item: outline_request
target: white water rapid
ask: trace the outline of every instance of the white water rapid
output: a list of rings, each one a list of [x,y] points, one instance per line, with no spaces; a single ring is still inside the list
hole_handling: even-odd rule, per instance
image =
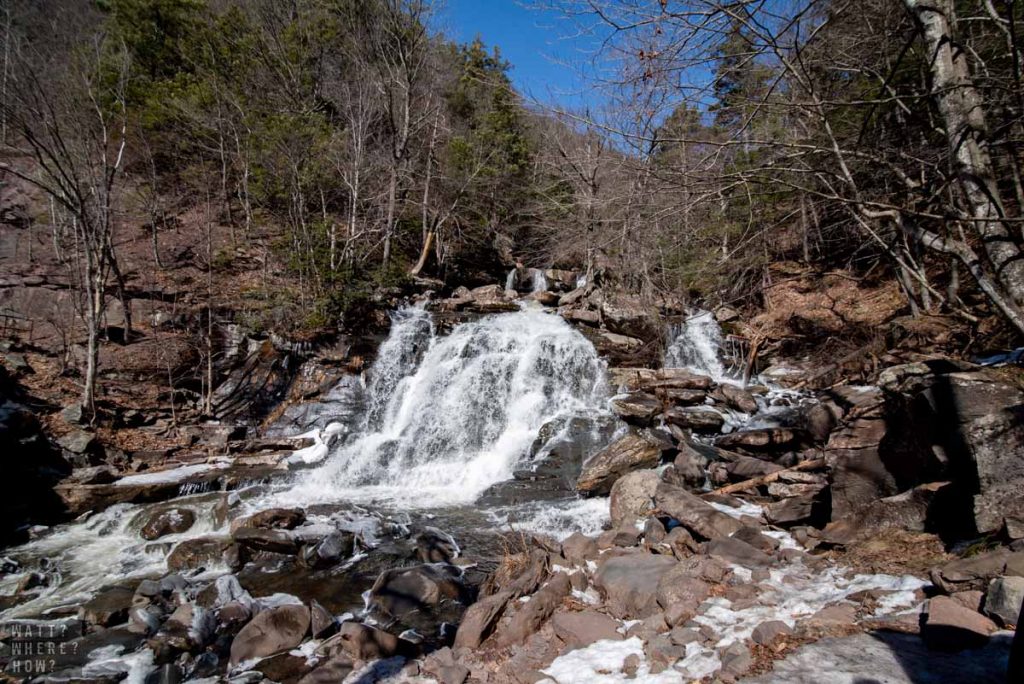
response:
[[[490,486],[511,477],[546,423],[575,416],[593,416],[605,411],[607,394],[603,365],[590,342],[558,316],[534,309],[498,315],[459,325],[446,337],[437,337],[428,313],[419,309],[404,309],[394,315],[392,329],[371,371],[369,409],[363,434],[337,449],[320,467],[302,474],[294,487],[281,496],[294,501],[385,501],[416,508],[469,503]]]

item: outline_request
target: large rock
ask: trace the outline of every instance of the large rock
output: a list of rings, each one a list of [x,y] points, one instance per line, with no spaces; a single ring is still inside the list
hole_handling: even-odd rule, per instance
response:
[[[757,412],[758,406],[753,394],[749,391],[736,385],[728,383],[724,383],[719,386],[718,390],[727,405],[741,412],[748,414],[752,414]]]
[[[305,520],[305,514],[302,509],[294,508],[271,508],[232,520],[230,526],[230,532],[235,533],[238,529],[251,528],[290,530],[302,524]]]
[[[614,367],[609,369],[610,380],[612,385],[616,387],[624,387],[629,390],[655,391],[661,389],[684,389],[708,391],[714,383],[709,377],[697,374],[686,369],[676,368],[668,368],[657,370],[645,368],[632,368]]]
[[[233,534],[233,538],[239,545],[248,549],[288,555],[293,555],[299,552],[299,541],[287,530],[247,527],[243,527],[236,530]]]
[[[715,557],[727,562],[751,569],[768,567],[772,562],[772,558],[767,554],[742,540],[732,537],[713,539],[708,544],[706,550],[709,556]]]
[[[430,613],[437,609],[443,602],[459,602],[465,599],[466,591],[461,581],[458,569],[452,566],[437,564],[425,564],[406,568],[396,568],[382,572],[371,588],[369,596],[369,605],[387,616],[401,618],[413,613]]]
[[[650,425],[652,420],[662,409],[662,402],[653,395],[642,392],[633,392],[628,394],[616,397],[611,400],[611,406],[616,415],[627,422],[640,425]]]
[[[659,555],[633,554],[609,558],[602,563],[594,576],[594,583],[604,597],[607,608],[616,617],[623,619],[647,617],[658,611],[657,595],[659,583],[664,575],[677,565],[677,561],[671,557]]]
[[[957,559],[937,568],[933,568],[930,573],[930,580],[948,594],[969,590],[985,590],[992,579],[1003,576],[1024,577],[1024,551],[1012,552],[1004,547],[965,558]]]
[[[929,647],[940,650],[961,650],[985,645],[989,638],[998,628],[993,622],[979,613],[969,609],[949,597],[938,596],[928,600],[927,615],[922,631],[922,636]]]
[[[1010,576],[1012,577],[999,577],[990,582],[984,603],[985,613],[998,620],[1004,625],[1018,625],[1021,611],[1024,604],[1024,577]]]
[[[238,566],[238,551],[237,546],[230,537],[215,537],[211,536],[184,540],[176,545],[171,551],[167,558],[168,569],[175,572],[203,568],[208,568],[219,565]]]
[[[295,648],[305,639],[310,626],[310,610],[304,605],[285,605],[268,609],[256,615],[236,636],[231,645],[229,662],[233,665],[256,658],[262,658]]]
[[[763,428],[737,431],[723,436],[716,441],[716,446],[727,449],[736,449],[754,452],[777,452],[792,448],[799,442],[800,435],[790,428],[776,428]]]
[[[706,539],[730,536],[743,527],[742,523],[730,516],[719,511],[703,500],[681,488],[662,482],[655,491],[655,505],[658,510],[678,521],[690,531]]]
[[[387,658],[397,655],[408,656],[414,655],[417,650],[414,644],[375,627],[355,622],[344,622],[340,627],[338,633],[322,643],[319,650],[329,652],[335,657],[343,654],[356,660],[373,660]]]
[[[143,526],[140,533],[143,538],[151,541],[167,535],[181,533],[191,528],[195,521],[195,514],[191,509],[180,507],[176,507],[154,513]]]
[[[654,468],[659,464],[662,451],[660,446],[636,434],[628,434],[613,443],[592,457],[585,463],[577,481],[577,491],[590,495],[604,495],[609,493],[616,480],[630,471]]]
[[[134,595],[134,591],[127,587],[112,587],[101,592],[80,606],[78,612],[79,619],[94,627],[107,627],[125,622],[128,618],[129,609],[131,608]]]
[[[916,446],[919,456],[908,463],[906,457],[888,464],[902,490],[918,482],[905,482],[911,475],[921,481],[950,480],[961,492],[965,516],[973,523],[973,529],[958,530],[964,536],[994,532],[1001,528],[1005,517],[1018,517],[1024,514],[1024,459],[1019,457],[1024,450],[1024,391],[1003,379],[996,372],[963,370],[963,365],[950,362],[934,361],[887,368],[880,376],[879,384],[885,390],[889,407],[890,439],[897,440],[901,431],[914,433],[913,445],[904,439],[904,446]],[[907,466],[918,467],[917,471],[905,473]]]
[[[536,632],[561,604],[564,598],[569,595],[571,588],[569,576],[560,572],[554,574],[545,584],[524,603],[520,603],[516,612],[508,623],[496,634],[496,644],[500,647],[506,647],[515,644],[520,644]]]
[[[656,601],[664,612],[666,621],[671,625],[682,625],[696,614],[701,603],[710,596],[710,585],[698,575],[690,564],[678,563],[673,566],[660,578],[656,591]]]
[[[550,620],[555,633],[566,645],[567,650],[583,648],[598,641],[610,640],[614,641],[623,640],[623,636],[618,630],[620,623],[604,614],[588,609],[577,612],[558,612]]]
[[[496,622],[512,597],[512,592],[502,591],[482,599],[471,605],[466,611],[457,631],[454,643],[454,648],[463,648],[476,649],[490,634]]]
[[[667,423],[699,433],[711,434],[718,433],[724,424],[724,416],[718,411],[709,407],[691,406],[693,407],[674,407],[665,412],[664,419]]]
[[[654,495],[661,480],[655,470],[642,470],[629,473],[618,479],[611,488],[610,499],[610,516],[613,528],[617,529],[625,525],[631,524],[637,520],[646,517],[653,508]]]

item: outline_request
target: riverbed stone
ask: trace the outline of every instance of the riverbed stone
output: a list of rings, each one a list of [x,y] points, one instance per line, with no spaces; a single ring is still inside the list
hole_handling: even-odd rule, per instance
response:
[[[772,558],[763,551],[740,539],[733,537],[719,537],[707,543],[706,552],[709,556],[716,557],[728,563],[736,564],[750,569],[759,568],[766,568],[772,564]]]
[[[253,659],[272,655],[295,648],[305,639],[310,626],[310,611],[305,605],[285,605],[268,609],[256,615],[236,636],[232,642],[230,652],[230,663],[234,665]]]
[[[989,584],[984,603],[984,610],[986,614],[995,619],[1004,625],[1018,625],[1021,609],[1024,604],[1024,577],[996,577]]]
[[[482,599],[473,604],[466,610],[455,637],[454,644],[456,648],[464,648],[476,649],[490,635],[497,619],[502,613],[512,597],[512,592],[502,591]]]
[[[618,630],[620,623],[606,615],[590,609],[576,612],[556,612],[551,619],[551,623],[557,636],[565,642],[568,649],[574,649],[583,648],[597,641],[606,640],[622,640],[623,636]]]
[[[610,403],[613,411],[618,417],[627,422],[639,425],[650,425],[652,420],[662,409],[662,402],[654,395],[643,392],[633,392],[628,394],[613,398]]]
[[[784,622],[777,620],[771,620],[760,623],[752,632],[751,638],[754,643],[760,645],[767,645],[779,638],[793,634],[793,629]]]
[[[302,509],[294,508],[271,508],[232,520],[230,526],[230,530],[232,534],[243,528],[263,528],[268,529],[291,530],[305,522],[305,514]]]
[[[593,582],[605,599],[605,603],[612,615],[623,619],[643,618],[658,611],[657,593],[659,580],[678,563],[673,557],[643,553],[610,558],[602,562],[593,578]]]
[[[617,480],[611,488],[610,497],[610,514],[612,526],[616,528],[627,524],[631,524],[637,520],[646,517],[654,507],[654,495],[660,482],[660,478],[655,470],[641,470],[628,473]]]
[[[563,600],[571,592],[571,584],[567,574],[559,572],[552,575],[548,581],[524,603],[520,603],[507,625],[500,627],[495,636],[497,647],[502,648],[521,643],[536,632],[561,604]]]
[[[134,592],[131,588],[123,586],[116,586],[104,590],[80,606],[78,612],[79,619],[90,625],[98,627],[107,627],[125,622],[128,618],[128,612],[132,605]]]
[[[992,621],[979,613],[966,608],[947,596],[935,596],[928,601],[927,615],[922,631],[922,636],[929,648],[952,651],[983,646],[998,628]]]
[[[181,533],[192,527],[196,518],[195,514],[191,509],[182,507],[175,507],[155,513],[143,526],[140,533],[143,538],[151,541],[167,535]]]
[[[692,532],[706,539],[730,536],[744,526],[734,518],[719,511],[698,497],[681,488],[662,482],[655,491],[655,505],[657,509],[676,520]]]
[[[664,413],[664,420],[668,423],[699,433],[710,434],[718,433],[724,424],[725,420],[722,414],[713,408],[707,407],[694,406],[692,407],[674,407]]]
[[[609,494],[615,481],[630,471],[654,468],[659,464],[662,451],[659,445],[653,443],[636,434],[631,433],[617,440],[593,456],[585,463],[577,481],[577,490],[586,495],[605,495]]]

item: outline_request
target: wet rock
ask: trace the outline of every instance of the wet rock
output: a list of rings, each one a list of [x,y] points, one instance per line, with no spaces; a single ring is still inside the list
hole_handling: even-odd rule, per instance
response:
[[[706,539],[730,536],[744,526],[740,522],[728,515],[717,510],[701,499],[678,487],[662,482],[655,491],[655,504],[657,509],[676,520],[692,532]]]
[[[200,537],[179,542],[171,551],[167,558],[167,564],[169,569],[175,572],[224,565],[236,570],[241,564],[237,546],[230,537]]]
[[[233,534],[242,529],[260,528],[265,529],[291,530],[304,523],[306,518],[303,510],[295,508],[272,508],[232,520],[229,531]]]
[[[571,585],[568,575],[560,572],[554,574],[528,601],[519,605],[517,610],[507,625],[500,628],[495,636],[496,645],[500,648],[522,643],[530,636],[536,632],[561,604],[563,599],[571,592]]]
[[[716,557],[728,563],[733,563],[750,569],[767,567],[771,565],[772,561],[771,557],[762,551],[747,543],[735,537],[713,539],[707,544],[706,553],[712,557]]]
[[[265,657],[295,648],[304,640],[310,628],[310,610],[304,605],[286,605],[268,609],[256,615],[236,636],[231,645],[229,662],[233,665],[256,658]]]
[[[984,603],[984,612],[1004,625],[1018,625],[1021,609],[1024,604],[1024,577],[1001,577],[994,579],[990,582]]]
[[[107,627],[125,622],[128,618],[128,613],[133,601],[134,591],[127,587],[120,586],[106,589],[79,607],[78,614],[79,619],[92,626],[99,627]]]
[[[369,601],[371,606],[381,611],[386,615],[399,618],[414,612],[429,612],[444,602],[457,602],[465,599],[465,589],[460,580],[458,569],[451,566],[435,565],[421,565],[408,568],[398,568],[386,571],[379,576],[370,590]]]
[[[299,541],[287,530],[250,527],[243,527],[236,530],[233,534],[233,538],[240,546],[255,551],[261,551],[289,555],[293,555],[299,552]]]
[[[602,495],[609,494],[615,481],[630,471],[653,468],[659,464],[662,452],[660,446],[652,443],[637,434],[628,434],[614,442],[591,458],[585,463],[577,481],[577,489],[582,493],[590,495]]]
[[[312,668],[306,656],[294,655],[286,652],[271,656],[263,659],[253,665],[251,672],[262,674],[264,682],[295,682],[310,672]]]
[[[668,405],[681,406],[690,406],[704,404],[708,395],[704,390],[688,389],[666,388],[663,387],[654,389],[654,396],[662,402]]]
[[[618,630],[620,623],[604,614],[588,609],[577,612],[558,612],[550,619],[556,635],[564,641],[568,650],[583,648],[600,640],[622,640],[623,636]]]
[[[616,387],[622,386],[629,390],[635,390],[654,391],[660,389],[687,389],[707,391],[712,388],[713,382],[709,377],[697,374],[685,369],[677,368],[668,368],[657,370],[642,368],[618,368],[614,367],[609,369],[611,384]]]
[[[665,412],[664,417],[665,422],[699,433],[710,434],[719,433],[724,423],[724,416],[713,408],[695,406],[693,407],[678,407],[672,408]]]
[[[716,441],[716,446],[726,449],[738,449],[755,453],[770,452],[779,452],[792,448],[799,443],[801,436],[794,430],[787,428],[763,428],[761,429],[742,430],[725,435]]]
[[[632,525],[626,525],[626,526],[604,532],[597,539],[597,545],[599,550],[606,550],[615,547],[630,548],[638,545],[642,532]]]
[[[463,648],[476,649],[490,634],[498,618],[502,613],[512,597],[512,592],[504,591],[479,600],[467,609],[459,626],[454,642],[455,648]]]
[[[427,528],[416,536],[415,540],[417,557],[422,563],[448,563],[458,556],[459,548],[450,535],[434,528]]]
[[[707,479],[707,470],[708,460],[707,456],[696,449],[688,442],[680,442],[679,451],[673,462],[674,471],[680,484],[696,488],[702,487]]]
[[[778,620],[772,620],[760,623],[752,632],[751,638],[754,643],[760,645],[766,645],[770,644],[780,637],[788,636],[793,634],[793,629],[783,622]]]
[[[653,470],[641,470],[628,473],[616,480],[611,488],[610,497],[610,515],[612,526],[616,528],[627,525],[647,516],[654,506],[654,495],[660,481],[658,474]]]
[[[143,538],[151,541],[167,535],[181,533],[191,528],[195,521],[195,513],[188,508],[176,507],[154,513],[143,526],[140,533]]]
[[[717,391],[721,394],[726,404],[731,407],[743,413],[750,414],[755,414],[758,410],[758,406],[753,394],[747,390],[736,385],[728,383],[724,383],[719,386]]]
[[[656,598],[659,582],[664,575],[678,563],[675,559],[667,556],[643,554],[635,554],[610,558],[603,561],[592,579],[594,583],[604,597],[606,605],[612,615],[623,619],[630,618],[643,618],[657,611],[658,605]]]
[[[154,653],[157,662],[167,662],[181,653],[198,651],[213,641],[216,622],[213,614],[201,607],[190,603],[185,603],[176,607],[174,611],[167,619],[157,633],[148,640],[147,644]]]
[[[246,623],[252,618],[253,607],[250,602],[238,600],[234,600],[226,603],[216,611],[216,622],[219,633],[235,633]]]
[[[332,567],[351,556],[354,550],[354,535],[347,532],[335,532],[312,544],[307,544],[303,546],[299,554],[299,562],[305,567],[313,569],[327,568]]]
[[[321,644],[320,651],[329,653],[333,656],[342,654],[357,660],[369,660],[387,658],[397,655],[410,656],[417,652],[416,646],[410,642],[369,625],[353,622],[343,622],[338,633]]]
[[[650,425],[653,419],[662,409],[662,402],[653,395],[642,392],[633,392],[626,395],[613,398],[610,403],[613,411],[618,417],[627,422],[639,425]]]
[[[922,628],[922,636],[930,649],[953,651],[983,646],[998,628],[991,620],[976,612],[968,609],[948,597],[938,596],[928,600],[927,617]]]

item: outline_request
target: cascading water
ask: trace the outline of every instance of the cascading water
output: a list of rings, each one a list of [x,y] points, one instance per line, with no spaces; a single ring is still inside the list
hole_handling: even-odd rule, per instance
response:
[[[542,292],[548,289],[548,282],[542,269],[533,269],[532,284],[531,289],[533,293]]]
[[[448,337],[436,337],[425,312],[407,309],[395,316],[391,334],[372,369],[370,411],[365,434],[339,448],[322,467],[304,474],[286,496],[300,500],[390,500],[405,506],[421,507],[471,502],[488,487],[510,477],[546,423],[575,415],[593,415],[604,411],[606,392],[603,365],[590,342],[559,317],[535,309],[493,316],[457,326]]]
[[[675,324],[669,327],[668,334],[669,344],[665,354],[664,367],[688,368],[710,377],[718,382],[733,380],[729,376],[720,356],[723,340],[721,328],[711,312],[701,311],[689,316],[682,324]]]

